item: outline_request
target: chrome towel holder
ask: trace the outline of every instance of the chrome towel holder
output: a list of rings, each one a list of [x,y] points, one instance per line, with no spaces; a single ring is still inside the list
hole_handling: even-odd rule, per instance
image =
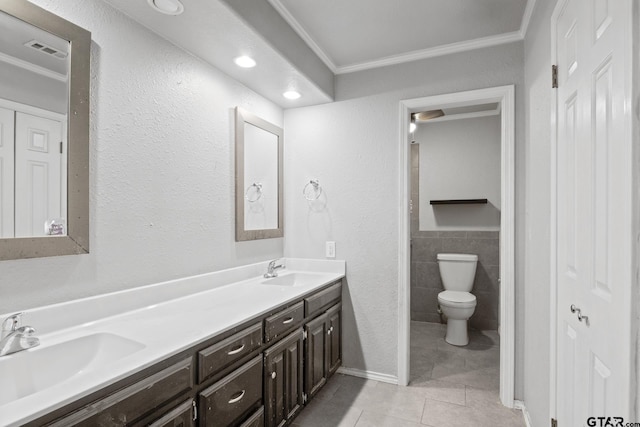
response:
[[[311,179],[304,187],[302,193],[306,200],[313,201],[318,199],[322,193],[322,188],[319,183],[319,179]]]

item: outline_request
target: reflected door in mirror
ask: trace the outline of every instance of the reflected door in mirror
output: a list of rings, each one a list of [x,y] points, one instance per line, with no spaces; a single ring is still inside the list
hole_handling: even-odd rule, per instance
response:
[[[66,187],[65,136],[63,130],[64,126],[62,121],[37,116],[25,113],[0,108],[0,124],[2,128],[2,137],[0,155],[2,167],[1,175],[3,192],[1,212],[2,216],[2,237],[29,237],[65,234],[66,200]]]

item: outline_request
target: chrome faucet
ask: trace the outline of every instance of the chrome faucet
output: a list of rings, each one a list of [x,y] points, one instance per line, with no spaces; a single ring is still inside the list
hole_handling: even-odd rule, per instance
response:
[[[263,277],[266,278],[274,278],[278,276],[278,274],[276,270],[285,268],[285,264],[276,264],[278,260],[277,259],[269,262],[267,270],[267,274],[266,272]]]
[[[17,313],[8,317],[3,321],[0,333],[0,356],[4,356],[34,347],[38,346],[40,342],[38,338],[33,336],[35,329],[29,326],[20,326],[20,319],[23,313]]]

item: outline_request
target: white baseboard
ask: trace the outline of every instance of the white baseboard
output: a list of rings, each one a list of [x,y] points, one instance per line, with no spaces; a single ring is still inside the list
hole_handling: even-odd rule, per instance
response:
[[[527,427],[532,427],[530,416],[528,412],[524,403],[524,402],[515,399],[514,403],[514,407],[522,411],[524,420]]]
[[[383,382],[398,385],[398,380],[397,376],[379,373],[371,371],[367,371],[351,368],[340,367],[337,372],[343,374],[363,378]]]

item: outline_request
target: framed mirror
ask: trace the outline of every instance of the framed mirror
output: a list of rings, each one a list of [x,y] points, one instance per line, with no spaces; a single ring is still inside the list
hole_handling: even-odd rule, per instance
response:
[[[89,253],[89,107],[90,53],[91,33],[25,0],[1,0],[0,5],[0,32],[8,36],[0,38],[0,260]]]
[[[281,237],[283,236],[283,130],[253,114],[236,107],[235,114],[235,127],[236,131],[235,150],[236,241],[242,241]]]

